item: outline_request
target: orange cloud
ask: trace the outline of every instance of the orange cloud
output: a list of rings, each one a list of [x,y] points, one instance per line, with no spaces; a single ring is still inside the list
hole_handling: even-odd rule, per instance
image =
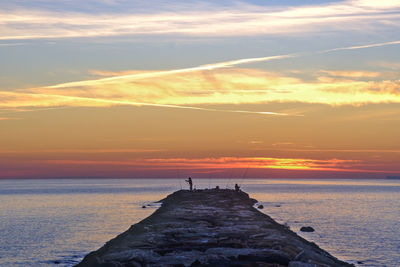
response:
[[[44,160],[47,164],[78,165],[128,166],[139,169],[150,169],[154,170],[161,169],[170,169],[174,170],[179,169],[207,169],[205,170],[216,169],[267,169],[296,170],[303,171],[329,171],[352,172],[385,172],[381,170],[359,169],[361,162],[357,160],[346,160],[334,159],[324,160],[293,158],[277,158],[255,157],[222,157],[220,158],[196,158],[192,159],[182,158],[167,158],[143,159],[110,161],[100,160]]]
[[[7,117],[0,117],[0,121],[9,120],[18,120],[22,118]]]
[[[76,83],[70,87],[66,85],[33,89],[15,92],[0,92],[0,108],[24,108],[31,107],[38,108],[61,107],[108,107],[120,105],[149,106],[215,111],[238,112],[272,115],[292,115],[285,112],[273,111],[223,110],[201,107],[197,105],[242,104],[255,104],[275,102],[295,102],[325,104],[334,106],[345,105],[359,105],[373,103],[400,103],[400,80],[388,81],[337,80],[320,77],[315,82],[305,82],[300,79],[275,73],[252,69],[225,68],[210,71],[204,70],[185,73],[170,74],[162,77],[138,79],[135,75],[132,81],[130,76],[114,77],[110,80],[99,79],[88,82]]]
[[[95,76],[105,77],[120,76],[131,75],[135,75],[149,72],[147,71],[132,70],[117,72],[113,71],[95,70],[90,70],[89,73]]]
[[[354,78],[373,78],[378,77],[382,75],[383,74],[379,72],[365,71],[360,70],[356,71],[335,71],[323,70],[320,72],[327,74],[331,76],[341,77]]]
[[[49,149],[31,150],[27,149],[19,150],[0,150],[0,154],[59,154],[57,155],[64,154],[88,154],[109,153],[149,153],[162,152],[166,150],[158,149],[128,149],[130,148],[120,149],[113,148],[109,149],[107,148],[103,148],[101,149]]]
[[[68,97],[79,100],[76,105],[83,101],[90,106],[99,106],[122,105],[132,103],[138,105],[144,104],[188,106],[208,104],[253,104],[273,102],[296,102],[326,104],[335,106],[340,105],[358,105],[372,103],[400,103],[400,80],[365,81],[357,79],[338,80],[319,76],[315,82],[305,82],[297,78],[280,74],[255,69],[233,68],[224,68],[209,70],[193,70],[189,72],[162,72],[161,76],[156,71],[137,75],[123,75],[110,78],[65,84],[31,90],[31,93],[57,98],[50,101],[69,101]],[[362,75],[362,72],[347,72],[348,76]]]
[[[369,158],[364,161],[332,158],[327,159],[276,157],[212,157],[190,158],[149,158],[144,158],[142,154],[141,159],[132,154],[116,155],[110,157],[114,150],[107,150],[102,151],[108,155],[104,157],[102,153],[92,154],[100,157],[94,157],[81,151],[49,151],[49,153],[41,151],[13,154],[12,152],[0,153],[0,168],[4,171],[0,172],[0,178],[23,177],[128,177],[177,177],[179,169],[181,174],[188,175],[197,174],[201,177],[207,174],[215,173],[221,177],[277,177],[295,178],[326,177],[336,178],[341,177],[353,178],[358,177],[363,178],[368,177],[381,178],[390,174],[394,175],[399,173],[397,161],[384,162],[377,158]]]
[[[300,56],[295,54],[233,60],[189,68],[161,71],[126,71],[119,73],[96,71],[92,71],[93,74],[104,76],[115,75],[111,77],[66,83],[40,88],[34,88],[27,90],[15,92],[0,92],[0,108],[47,107],[72,106],[107,107],[118,105],[153,106],[176,108],[184,108],[213,111],[241,112],[274,115],[289,115],[283,112],[232,110],[222,110],[199,107],[195,105],[241,104],[255,104],[275,102],[295,102],[325,104],[334,106],[343,105],[359,105],[373,103],[400,103],[400,80],[389,80],[371,81],[367,78],[376,78],[382,76],[380,72],[356,71],[332,71],[326,70],[322,72],[331,76],[318,76],[315,81],[304,81],[298,78],[279,73],[269,72],[263,70],[234,67],[237,65],[263,61],[267,61]],[[396,41],[356,47],[338,48],[336,49],[355,49],[400,43]],[[347,79],[338,79],[333,76],[345,77]],[[335,49],[321,52],[336,51]]]

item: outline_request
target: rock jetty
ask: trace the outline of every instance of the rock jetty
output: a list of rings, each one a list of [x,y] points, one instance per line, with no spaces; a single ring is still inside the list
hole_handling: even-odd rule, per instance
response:
[[[309,242],[297,235],[286,227],[279,224],[252,206],[257,202],[244,192],[225,189],[213,189],[191,191],[182,190],[175,192],[162,200],[162,206],[147,218],[132,226],[125,232],[108,242],[100,249],[89,254],[76,266],[80,267],[87,266],[271,266],[278,267],[282,266],[303,267],[354,266],[337,259],[313,243]]]

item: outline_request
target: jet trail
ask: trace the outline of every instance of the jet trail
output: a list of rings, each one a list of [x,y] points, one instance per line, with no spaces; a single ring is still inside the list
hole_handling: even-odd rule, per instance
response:
[[[235,60],[220,62],[193,67],[187,68],[163,71],[159,71],[146,73],[134,74],[123,75],[112,77],[91,80],[87,80],[74,82],[64,83],[52,86],[45,87],[47,88],[56,88],[75,87],[95,85],[99,83],[110,82],[117,80],[124,79],[130,79],[134,80],[139,79],[143,79],[157,77],[173,74],[183,73],[196,71],[217,69],[231,67],[244,64],[248,64],[258,62],[263,62],[283,59],[300,57],[305,55],[327,53],[336,51],[361,49],[385,46],[391,45],[400,44],[400,40],[396,41],[354,46],[343,47],[324,50],[308,53],[304,52],[287,54],[274,56],[247,58]]]
[[[391,45],[400,44],[400,40],[396,41],[387,42],[371,44],[357,46],[353,46],[337,48],[320,51],[319,53],[325,53],[337,51],[348,50],[352,50],[369,48],[385,46]]]
[[[237,113],[256,114],[264,115],[281,116],[302,116],[300,115],[293,115],[284,113],[263,111],[232,110],[217,109],[211,108],[206,108],[191,106],[182,105],[162,104],[151,103],[130,101],[116,100],[100,98],[95,98],[76,96],[69,96],[54,94],[49,94],[37,93],[34,94],[20,93],[26,95],[36,95],[47,97],[55,97],[64,99],[69,100],[82,100],[90,102],[98,103],[102,103],[112,105],[118,105],[135,106],[140,107],[140,106],[163,107],[168,108],[187,109],[204,111],[221,112]],[[44,108],[35,109],[27,110],[17,110],[4,112],[0,112],[0,114],[16,113],[23,112],[30,112],[48,110],[69,108],[70,107],[77,107],[75,106],[70,106],[67,103],[65,107]]]
[[[239,59],[235,60],[220,62],[194,67],[171,70],[134,74],[123,75],[105,78],[72,82],[45,87],[54,89],[57,88],[76,87],[93,86],[107,82],[117,81],[123,79],[135,80],[165,76],[173,74],[184,73],[196,71],[209,70],[232,67],[238,65],[269,61],[290,58],[295,58],[307,55],[327,53],[338,51],[362,49],[400,44],[400,40],[395,41],[370,44],[354,46],[342,47],[306,53],[307,52],[299,53],[295,53],[272,56]],[[239,110],[227,110],[187,106],[163,104],[147,103],[128,101],[112,100],[108,99],[81,97],[46,94],[35,94],[38,95],[64,97],[64,98],[77,99],[112,104],[140,106],[145,106],[164,107],[186,109],[209,111],[245,113],[254,114],[290,116],[303,116],[301,115],[292,115],[284,113],[272,112],[263,112]]]
[[[247,64],[256,62],[269,61],[299,56],[295,54],[288,54],[284,55],[273,56],[254,58],[249,58],[229,61],[214,63],[212,64],[202,65],[195,67],[179,69],[172,70],[151,72],[147,73],[131,74],[105,78],[65,83],[46,87],[47,88],[57,88],[74,87],[95,85],[99,83],[109,82],[122,79],[126,79],[133,80],[151,78],[175,74],[197,71],[206,70],[210,70],[223,68],[230,67],[242,64]]]

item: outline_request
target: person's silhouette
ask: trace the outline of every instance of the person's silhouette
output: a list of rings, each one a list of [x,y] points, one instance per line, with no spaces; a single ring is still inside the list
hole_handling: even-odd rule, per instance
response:
[[[235,185],[235,191],[238,192],[239,192],[240,188],[240,186],[238,186],[237,182]]]
[[[184,180],[189,183],[190,192],[191,191],[193,191],[193,183],[191,177],[189,177],[188,180]]]

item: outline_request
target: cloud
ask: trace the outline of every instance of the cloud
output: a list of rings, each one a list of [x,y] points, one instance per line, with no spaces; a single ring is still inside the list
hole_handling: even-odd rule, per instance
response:
[[[285,146],[283,147],[287,146],[291,146],[296,145],[292,142],[276,142],[278,143],[273,143],[272,146],[277,146],[281,147],[279,146]]]
[[[90,74],[99,77],[107,77],[118,76],[133,75],[145,73],[148,71],[136,71],[136,70],[116,72],[114,71],[96,70],[95,69],[89,71]]]
[[[216,111],[270,115],[291,115],[284,112],[267,111],[231,110],[223,110],[212,108],[199,107],[198,105],[240,104],[255,104],[275,102],[295,102],[325,104],[334,106],[343,105],[351,105],[355,106],[372,103],[400,103],[400,80],[392,80],[384,79],[371,81],[370,78],[381,78],[386,76],[382,73],[359,70],[355,71],[349,70],[325,70],[321,72],[326,76],[318,76],[315,81],[304,81],[298,78],[279,73],[269,72],[263,70],[243,68],[235,68],[239,65],[264,61],[278,60],[302,56],[302,53],[242,59],[215,63],[188,68],[162,71],[142,71],[130,70],[119,73],[114,73],[92,70],[92,74],[103,76],[116,75],[111,77],[58,84],[51,86],[13,92],[0,92],[0,109],[13,108],[42,107],[108,107],[118,105],[149,106],[188,109],[208,111]],[[351,49],[362,49],[379,46],[399,44],[400,40],[384,43],[370,44]],[[344,47],[323,51],[323,53],[347,49]]]
[[[133,70],[129,71],[125,71],[117,74],[114,72],[114,77],[73,82],[58,84],[59,85],[48,86],[48,88],[59,88],[76,87],[97,85],[100,83],[107,83],[117,81],[126,80],[130,81],[143,80],[153,78],[159,78],[165,76],[169,76],[193,72],[205,71],[209,71],[217,69],[232,67],[237,65],[269,61],[289,58],[296,57],[300,54],[287,54],[283,55],[240,59],[215,63],[193,67],[180,69],[161,71],[137,71]],[[107,76],[111,73],[98,70],[92,70],[91,73],[98,74],[104,74],[102,75]]]
[[[396,62],[380,61],[374,61],[376,62],[371,62],[370,65],[375,67],[376,66],[386,69],[393,70],[397,71],[400,70],[400,62]]]
[[[330,76],[340,77],[351,78],[375,78],[380,76],[383,74],[380,72],[364,71],[360,70],[350,71],[337,71],[321,70],[320,72],[324,73]]]
[[[102,153],[100,154],[111,153],[130,153],[128,154],[135,153],[150,153],[163,152],[166,150],[158,149],[132,149],[126,148],[122,149],[110,148],[112,149],[105,148],[103,149],[49,149],[31,150],[27,149],[19,150],[0,150],[0,154],[37,154],[35,155],[42,154],[59,154],[57,155],[66,154],[71,154],[75,155],[80,154],[97,154]]]
[[[378,1],[372,0],[354,0],[350,2],[352,3],[356,6],[367,7],[367,8],[380,9],[395,8],[399,6],[399,2],[398,1],[388,0],[382,0]]]
[[[111,166],[125,166],[141,170],[149,169],[154,170],[190,170],[194,169],[198,170],[245,169],[273,169],[288,170],[311,171],[326,171],[355,172],[384,173],[384,170],[375,170],[358,160],[326,159],[328,160],[297,158],[281,158],[259,157],[222,157],[218,158],[156,158],[125,160],[69,160],[59,159],[41,160],[39,162],[54,165],[66,165],[73,166],[81,165],[88,166],[92,165]]]
[[[100,14],[21,9],[7,10],[0,11],[0,29],[2,33],[0,40],[10,40],[56,38],[96,37],[103,36],[161,35],[175,34],[190,36],[244,36],[300,34],[310,32],[353,31],[378,30],[399,26],[396,23],[400,17],[400,3],[396,1],[387,1],[377,4],[365,1],[346,1],[333,3],[295,7],[276,7],[252,6],[248,4],[238,4],[231,6],[205,5],[184,5],[178,12],[147,10],[140,13],[135,12],[117,13],[104,13]]]
[[[392,45],[400,44],[400,40],[396,40],[396,41],[385,42],[377,43],[373,43],[364,45],[360,45],[344,47],[336,48],[321,51],[318,53],[324,53],[337,51],[348,50],[355,50],[359,49],[372,48],[385,46]]]
[[[400,150],[392,149],[325,149],[303,148],[289,148],[285,149],[281,148],[279,150],[283,151],[302,152],[320,152],[324,153],[329,152],[337,152],[342,153],[340,152],[351,153],[364,153],[368,154],[375,153],[396,153],[394,154],[400,153]]]
[[[0,47],[15,46],[20,46],[28,44],[26,43],[0,43]]]
[[[166,108],[187,109],[192,110],[216,112],[241,113],[280,116],[289,116],[289,114],[276,112],[266,111],[231,110],[199,107],[185,105],[163,104],[139,102],[126,100],[120,100],[92,97],[64,95],[33,93],[0,92],[0,100],[1,98],[0,107],[3,108],[22,108],[27,107],[31,108],[56,107],[100,107],[123,106],[146,106]],[[21,112],[26,112],[29,110],[21,110]],[[37,111],[36,109],[28,111]],[[293,116],[299,116],[298,114]],[[15,112],[20,112],[16,110]]]
[[[188,106],[217,104],[253,104],[277,102],[295,102],[325,104],[334,106],[341,105],[359,105],[371,103],[400,103],[400,80],[386,80],[372,81],[348,77],[344,80],[320,76],[314,81],[303,81],[298,78],[256,69],[229,68],[227,69],[201,70],[189,72],[175,73],[156,78],[137,79],[137,76],[129,77],[123,76],[119,79],[105,81],[104,79],[73,83],[73,86],[63,85],[32,90],[32,92],[40,94],[66,96],[100,100],[94,104],[99,105],[104,100],[103,104],[127,104],[131,103],[139,105],[143,104]],[[347,72],[347,76],[357,76],[355,72]],[[242,112],[240,109],[235,112]]]
[[[0,117],[0,121],[9,120],[18,120],[22,118],[7,117]]]
[[[335,106],[344,105],[351,105],[355,106],[373,103],[400,103],[400,80],[386,80],[372,81],[348,77],[344,80],[322,76],[313,81],[306,81],[279,73],[267,72],[262,70],[238,68],[224,68],[211,70],[200,70],[189,72],[177,72],[155,78],[151,77],[139,79],[136,75],[130,76],[123,75],[114,77],[108,80],[104,79],[86,81],[32,89],[15,92],[0,92],[0,108],[23,108],[34,107],[39,108],[62,107],[108,107],[120,105],[147,106],[187,109],[206,111],[217,111],[271,115],[295,115],[286,112],[233,109],[229,110],[204,107],[204,105],[239,104],[256,104],[278,102],[294,102],[324,104]]]

